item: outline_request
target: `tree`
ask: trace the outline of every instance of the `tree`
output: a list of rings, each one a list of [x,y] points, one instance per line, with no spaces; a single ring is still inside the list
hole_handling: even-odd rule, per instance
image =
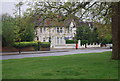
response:
[[[106,43],[112,43],[112,30],[111,32],[112,28],[111,30],[111,24],[103,24],[99,22],[96,22],[95,25],[96,29],[97,27],[98,38],[102,44],[103,41],[106,41]]]
[[[13,43],[15,38],[14,31],[14,27],[15,19],[10,16],[7,14],[3,14],[2,17],[2,44],[3,46],[7,46],[12,44],[12,41]]]
[[[80,26],[82,27],[78,27],[77,30],[76,36],[79,41],[79,39],[82,40],[89,40],[89,34],[91,34],[91,30],[90,30],[89,26]]]
[[[88,40],[88,43],[98,43],[99,42],[98,39],[98,35],[96,30],[98,29],[94,28],[91,28],[91,27],[87,25],[83,25],[79,27],[77,27],[76,36],[77,40]]]
[[[34,20],[32,16],[29,15],[31,14],[24,13],[21,17],[21,6],[25,3],[22,2],[20,2],[17,4],[16,4],[15,8],[16,7],[14,15],[15,15],[16,22],[15,27],[16,25],[16,33],[15,31],[16,37],[16,41],[20,40],[21,41],[33,41],[35,36],[34,27]]]
[[[113,39],[112,37],[113,43],[113,48],[112,57],[111,58],[116,60],[120,60],[120,53],[119,44],[119,40],[118,36],[120,32],[119,33],[120,22],[119,24],[120,18],[120,2],[115,2],[117,3],[113,3],[112,8],[113,13],[112,16],[112,35]]]
[[[33,41],[35,37],[34,25],[33,20],[31,17],[27,16],[23,16],[23,18],[21,20],[21,32],[22,32],[20,36],[22,42],[23,41]]]
[[[35,14],[37,10],[37,12],[41,12],[43,13],[41,14],[46,14],[48,15],[50,13],[59,13],[65,16],[66,17],[67,17],[72,14],[72,15],[76,15],[82,19],[86,19],[92,21],[97,21],[103,23],[101,24],[105,24],[108,23],[109,25],[112,21],[112,23],[113,25],[115,23],[117,25],[112,26],[113,31],[112,35],[114,36],[112,36],[113,38],[113,53],[112,58],[114,59],[116,56],[116,60],[119,56],[118,55],[118,43],[117,39],[118,40],[116,36],[117,36],[118,32],[117,34],[116,31],[113,30],[118,30],[117,29],[116,27],[120,26],[119,25],[119,24],[115,22],[118,22],[119,18],[118,13],[119,15],[120,10],[119,12],[120,8],[119,10],[119,5],[120,1],[119,3],[115,3],[114,7],[113,5],[112,7],[112,3],[108,2],[109,3],[105,2],[95,2],[91,0],[89,1],[91,2],[57,2],[59,3],[53,2],[54,3],[50,2],[51,3],[47,2],[43,3],[37,2],[35,6],[35,9],[33,11],[35,10]],[[112,14],[114,14],[115,11],[117,15],[115,15],[112,17]],[[112,8],[113,10],[114,12],[112,12]],[[112,20],[111,22],[111,17],[112,19]],[[39,9],[38,7],[39,5]],[[36,13],[38,14],[40,13]],[[41,4],[43,5],[40,5]],[[115,6],[116,5],[118,6]],[[53,11],[50,11],[51,10]]]

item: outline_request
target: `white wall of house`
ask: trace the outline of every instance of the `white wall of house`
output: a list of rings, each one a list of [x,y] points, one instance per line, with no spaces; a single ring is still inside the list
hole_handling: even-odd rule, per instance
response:
[[[72,40],[76,33],[76,28],[72,26],[74,26],[74,24],[75,23],[71,22],[69,28],[65,27],[38,27],[36,30],[37,36],[39,40],[39,41],[44,42],[49,42],[49,38],[51,38],[51,47],[53,47],[54,49],[55,45],[65,45],[65,41],[67,37],[69,40]],[[37,38],[34,39],[37,40]]]

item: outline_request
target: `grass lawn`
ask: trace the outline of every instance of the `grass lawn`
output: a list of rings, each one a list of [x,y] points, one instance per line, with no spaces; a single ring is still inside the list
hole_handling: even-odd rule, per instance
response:
[[[111,54],[111,52],[104,52],[102,53],[97,53],[81,54],[69,55],[61,56],[57,56],[39,57],[27,58],[19,59],[3,60],[3,79],[117,79],[118,77],[118,61],[110,60]]]

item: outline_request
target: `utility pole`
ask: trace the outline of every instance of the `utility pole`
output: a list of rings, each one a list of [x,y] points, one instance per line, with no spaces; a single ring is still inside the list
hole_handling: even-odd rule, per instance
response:
[[[20,21],[21,17],[21,6],[24,4],[21,2],[18,3],[19,16],[19,28],[21,25],[21,19]],[[21,49],[20,44],[21,40],[19,36],[18,40],[19,42],[19,54],[21,54]]]

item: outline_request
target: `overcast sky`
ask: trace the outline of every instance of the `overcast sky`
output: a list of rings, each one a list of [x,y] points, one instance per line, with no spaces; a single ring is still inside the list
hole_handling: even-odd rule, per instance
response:
[[[0,15],[6,13],[11,14],[9,15],[13,16],[13,14],[15,11],[14,12],[15,7],[15,3],[16,4],[20,1],[16,0],[1,0],[0,3],[1,7],[0,5],[1,12],[0,10]],[[22,12],[24,12],[26,10],[27,6],[25,5],[24,4],[21,8]]]
[[[32,0],[0,0],[0,16],[1,14],[7,13],[13,16],[14,10],[13,9],[15,9],[15,4],[17,4],[19,1],[32,1]],[[24,5],[21,7],[22,12],[24,12],[26,10],[27,7],[26,5]],[[62,1],[74,1],[74,0],[62,0]],[[45,1],[45,0],[36,0],[36,1]],[[51,0],[51,1],[55,1],[55,0]],[[60,1],[60,0],[56,0],[56,1]],[[114,0],[111,0],[111,1],[114,1]],[[117,1],[120,1],[120,0]],[[83,0],[83,1],[85,1]],[[76,0],[75,0],[76,1]],[[116,0],[115,1],[116,1]]]
[[[31,0],[0,0],[0,15],[6,13],[10,14],[12,17],[14,12],[15,7],[15,3],[16,4],[20,1],[25,1],[23,2],[28,1],[33,1]],[[26,10],[27,6],[26,5],[22,5],[21,10],[23,12]],[[33,0],[36,1],[46,1],[44,0]],[[53,1],[54,1],[55,0],[53,0]],[[59,1],[60,0],[58,0],[58,1]],[[65,1],[66,1],[67,0],[65,0]]]

